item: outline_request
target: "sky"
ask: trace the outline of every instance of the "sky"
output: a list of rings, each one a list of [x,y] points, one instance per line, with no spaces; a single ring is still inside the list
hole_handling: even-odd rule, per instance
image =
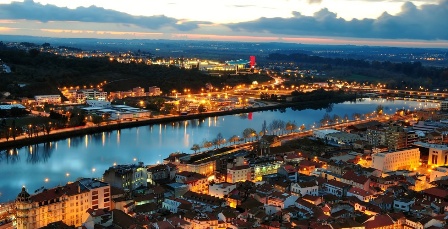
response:
[[[287,42],[311,44],[339,44],[423,47],[439,47],[448,48],[448,0],[420,0],[416,1],[394,0],[26,0],[22,1],[0,0],[0,34],[9,35],[27,35],[49,37],[88,38],[158,39],[178,39],[240,41],[269,42]]]

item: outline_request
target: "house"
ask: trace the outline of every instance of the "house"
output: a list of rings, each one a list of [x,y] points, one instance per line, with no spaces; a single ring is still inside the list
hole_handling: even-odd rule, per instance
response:
[[[112,225],[113,217],[111,212],[106,209],[95,209],[97,210],[92,209],[88,209],[83,217],[83,226],[84,226],[88,229],[94,229],[95,225],[100,225],[104,227],[108,227]]]
[[[368,191],[366,191],[362,189],[355,187],[351,187],[347,192],[347,196],[354,196],[358,198],[360,200],[366,202],[370,202],[371,199],[373,199],[373,195]]]
[[[266,204],[269,205],[278,206],[282,209],[283,209],[292,205],[294,205],[294,203],[298,198],[298,196],[291,195],[286,193],[278,192],[273,192],[267,199],[267,200]]]
[[[228,196],[231,192],[232,191],[236,188],[236,184],[226,183],[228,182],[225,182],[221,183],[211,184],[209,187],[209,195],[220,198],[224,198]]]
[[[181,207],[182,210],[183,209],[191,209],[192,205],[192,203],[186,200],[177,198],[166,198],[162,203],[162,208],[168,210],[173,213],[177,213]]]
[[[370,189],[370,180],[368,177],[361,175],[356,174],[356,173],[351,170],[346,172],[342,175],[340,182],[345,183],[364,190],[367,191]]]
[[[297,178],[298,172],[296,168],[294,166],[286,164],[287,165],[280,166],[280,168],[278,168],[277,173],[285,177],[291,181],[297,181]]]
[[[291,183],[290,189],[292,195],[304,196],[305,195],[317,196],[318,194],[318,188],[319,188],[318,184],[314,181],[310,181],[308,182],[301,182]]]
[[[448,201],[448,190],[437,187],[433,187],[428,189],[423,190],[423,194],[424,198],[430,201],[437,202]]]
[[[347,191],[349,190],[351,186],[347,184],[343,183],[339,181],[333,180],[328,180],[328,181],[322,184],[322,187],[323,191],[329,194],[332,194],[338,197],[341,197],[346,196]]]
[[[415,201],[411,199],[404,198],[394,199],[393,209],[399,211],[409,212]]]
[[[204,175],[198,173],[186,171],[183,171],[176,174],[176,182],[181,183],[187,184],[189,186],[189,190],[193,192],[202,193],[208,193],[208,184],[207,177]]]

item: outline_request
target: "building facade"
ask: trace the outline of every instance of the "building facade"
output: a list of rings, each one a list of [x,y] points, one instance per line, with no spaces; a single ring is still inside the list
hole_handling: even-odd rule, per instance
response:
[[[396,151],[392,151],[376,153],[372,155],[372,167],[383,172],[394,171],[403,169],[410,170],[419,166],[420,152],[418,148],[412,148],[408,149],[404,149]]]
[[[84,178],[64,186],[59,186],[55,188],[49,189],[33,195],[28,194],[25,188],[22,188],[22,192],[18,196],[15,202],[17,210],[16,216],[18,229],[40,228],[54,222],[61,221],[68,225],[72,225],[78,227],[84,223],[82,218],[88,209],[105,209],[109,210],[111,205],[110,190],[110,186],[106,183],[90,178]]]
[[[112,186],[116,187],[130,190],[134,190],[142,186],[147,187],[147,171],[142,162],[138,164],[128,165],[115,165],[107,169],[103,175],[103,181],[108,183]]]

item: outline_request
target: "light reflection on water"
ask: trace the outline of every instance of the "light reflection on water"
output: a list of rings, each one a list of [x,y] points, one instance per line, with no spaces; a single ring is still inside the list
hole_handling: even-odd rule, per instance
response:
[[[28,188],[30,193],[44,185],[47,188],[75,180],[80,177],[100,177],[107,168],[115,163],[120,164],[134,163],[134,158],[147,164],[154,164],[166,157],[171,153],[179,151],[189,153],[194,152],[190,149],[193,144],[201,144],[205,140],[212,141],[219,132],[227,139],[234,135],[242,136],[242,131],[246,128],[252,128],[259,132],[264,121],[268,124],[275,119],[280,119],[286,121],[294,121],[299,126],[304,123],[308,129],[319,123],[319,121],[328,110],[324,109],[316,110],[309,109],[300,111],[287,108],[283,110],[254,112],[249,120],[247,114],[197,119],[164,124],[160,124],[145,126],[70,138],[56,142],[44,143],[0,152],[0,202],[14,199],[24,184]],[[338,114],[341,118],[347,113],[351,119],[351,113],[372,113],[379,104],[383,106],[386,113],[392,113],[399,109],[419,109],[423,107],[435,107],[436,104],[405,101],[367,100],[361,102],[336,104],[331,108],[330,115]],[[49,179],[48,183],[43,182],[47,178]]]

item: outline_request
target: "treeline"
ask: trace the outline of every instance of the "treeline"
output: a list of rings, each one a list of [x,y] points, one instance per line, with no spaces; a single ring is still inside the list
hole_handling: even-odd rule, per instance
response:
[[[338,69],[352,69],[351,73],[354,74],[361,73],[369,77],[373,77],[371,81],[378,79],[387,79],[389,83],[389,88],[400,88],[420,86],[433,87],[448,86],[448,68],[441,68],[424,66],[419,62],[404,62],[398,63],[387,61],[382,62],[348,58],[328,58],[299,53],[287,54],[273,53],[268,56],[268,61],[282,61],[293,62],[298,65],[306,63],[311,64],[316,64],[321,66],[323,70],[331,71]],[[396,77],[396,79],[389,79],[390,75]]]
[[[36,49],[31,49],[28,51],[6,48],[0,44],[0,58],[11,67],[12,73],[0,78],[0,91],[8,91],[13,95],[19,97],[33,97],[34,95],[51,94],[58,94],[58,87],[66,86],[95,87],[102,82],[107,81],[107,85],[103,88],[107,91],[120,91],[129,90],[138,86],[146,88],[153,86],[158,86],[163,91],[167,93],[173,90],[182,91],[187,87],[193,92],[197,92],[204,88],[206,83],[210,83],[215,87],[221,88],[227,85],[231,86],[243,83],[249,84],[256,80],[260,82],[270,80],[270,77],[259,75],[243,76],[233,77],[235,76],[214,77],[204,74],[197,70],[187,70],[172,66],[149,65],[136,63],[126,64],[111,61],[107,58],[80,58],[60,56],[44,52],[40,52]]]

